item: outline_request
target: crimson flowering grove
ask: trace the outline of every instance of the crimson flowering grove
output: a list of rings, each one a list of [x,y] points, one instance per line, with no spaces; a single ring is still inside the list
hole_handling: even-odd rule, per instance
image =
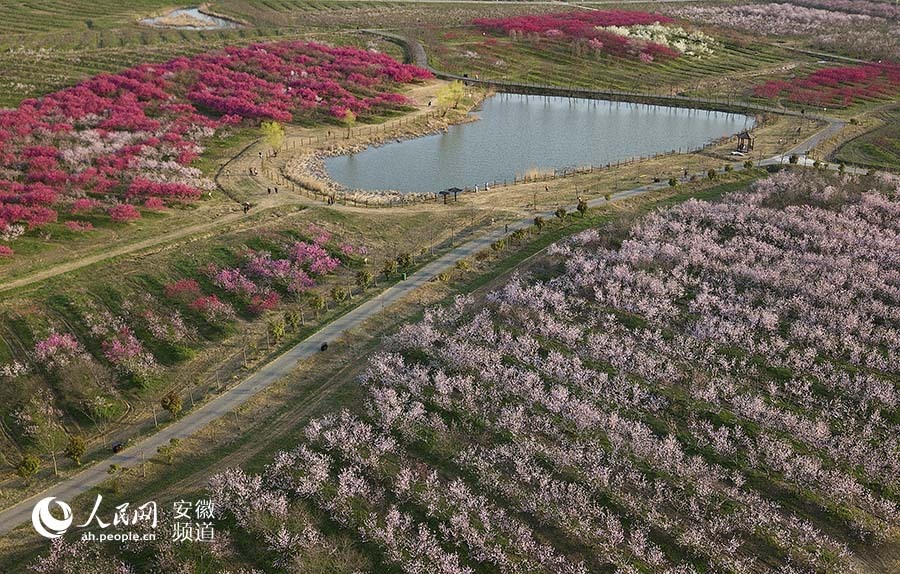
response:
[[[879,99],[891,97],[900,92],[900,64],[892,62],[883,62],[853,66],[849,66],[820,69],[804,77],[789,81],[777,80],[769,81],[754,88],[755,95],[768,99],[784,97],[795,103],[819,106],[842,107],[852,105],[857,99]]]
[[[128,204],[117,204],[110,207],[107,211],[108,214],[113,221],[120,222],[126,222],[140,219],[141,215],[139,211],[135,206]]]
[[[167,284],[164,288],[165,295],[170,298],[177,299],[188,299],[193,296],[198,296],[201,292],[199,283],[195,280],[191,279],[183,279]]]
[[[475,19],[471,23],[483,30],[516,36],[520,35],[587,42],[598,53],[621,57],[637,57],[647,64],[655,58],[665,57],[672,58],[680,56],[677,51],[661,44],[637,40],[603,30],[602,27],[642,25],[658,23],[663,24],[674,22],[671,18],[662,15],[635,11],[585,11],[576,11],[536,15],[524,15],[505,18]]]
[[[192,201],[213,185],[191,163],[202,151],[201,143],[222,126],[267,119],[283,121],[343,118],[348,110],[362,117],[406,106],[410,101],[391,90],[398,84],[430,78],[428,71],[399,63],[384,55],[356,49],[293,41],[231,48],[158,64],[146,64],[115,74],[105,74],[44,97],[24,100],[17,109],[0,110],[0,169],[6,174],[0,183],[0,233],[18,222],[32,228],[56,221],[59,208],[69,206],[73,214],[108,204],[110,217],[123,222],[136,218],[134,207],[119,207],[111,197],[135,202],[155,198],[165,201]]]
[[[225,321],[235,318],[235,313],[233,307],[226,302],[220,300],[215,294],[206,296],[200,296],[190,302],[190,308],[203,314],[206,319],[212,323],[216,323]]]

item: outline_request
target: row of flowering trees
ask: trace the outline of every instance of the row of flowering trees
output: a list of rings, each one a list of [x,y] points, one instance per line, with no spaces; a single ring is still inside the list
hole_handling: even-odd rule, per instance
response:
[[[880,59],[900,59],[900,26],[897,22],[897,8],[887,3],[858,0],[805,0],[793,3],[774,3],[670,6],[661,8],[669,15],[692,21],[700,25],[711,25],[735,29],[766,37],[777,36],[801,37],[813,47],[871,60]]]
[[[202,143],[220,127],[261,120],[306,121],[344,118],[348,110],[361,118],[408,106],[408,100],[394,91],[397,85],[430,77],[427,71],[397,62],[386,55],[357,49],[294,41],[232,48],[158,64],[146,64],[115,74],[104,74],[47,96],[23,101],[17,109],[0,110],[0,234],[8,240],[25,230],[56,221],[61,208],[75,214],[105,209],[116,222],[140,217],[133,204],[147,202],[151,209],[168,202],[194,201],[213,185],[192,163],[202,151]]]
[[[692,5],[674,8],[668,12],[678,17],[705,24],[738,29],[765,36],[798,36],[821,33],[839,28],[873,24],[873,17],[862,14],[854,14],[801,6],[785,3],[770,3],[766,4],[710,5]]]
[[[472,20],[472,24],[485,31],[504,34],[514,37],[542,38],[572,42],[586,42],[587,46],[598,54],[622,57],[638,58],[647,63],[659,58],[675,58],[682,53],[666,41],[656,41],[649,35],[636,30],[634,34],[623,33],[627,28],[672,23],[672,19],[662,15],[636,11],[610,11],[577,11],[532,15],[525,15],[502,18],[484,18]],[[688,33],[683,31],[676,33],[680,38]],[[656,40],[661,36],[657,31]]]
[[[236,538],[253,541],[254,555],[235,553],[265,571],[335,552],[334,523],[361,539],[380,562],[400,572],[463,574],[479,571],[580,574],[601,571],[689,574],[693,572],[853,572],[854,552],[868,552],[900,527],[900,472],[898,427],[900,344],[897,239],[900,228],[900,179],[866,180],[787,172],[714,203],[694,200],[642,218],[623,240],[592,229],[551,247],[552,278],[514,277],[478,305],[470,296],[428,311],[421,322],[403,327],[370,362],[361,380],[367,394],[362,410],[329,413],[308,423],[297,447],[279,454],[260,475],[230,469],[211,478],[210,493]]]
[[[176,365],[194,355],[202,337],[213,338],[228,332],[240,313],[250,319],[279,307],[283,296],[300,303],[302,295],[319,284],[343,263],[366,253],[365,248],[338,238],[320,226],[310,225],[301,239],[292,233],[286,243],[271,242],[272,251],[242,249],[233,253],[234,266],[203,266],[196,277],[174,281],[162,287],[162,297],[143,290],[118,297],[118,289],[105,299],[71,298],[59,312],[27,319],[34,345],[16,352],[14,360],[0,364],[0,381],[16,394],[32,396],[36,387],[40,392],[35,401],[12,400],[3,415],[14,419],[9,437],[33,462],[27,476],[38,470],[39,459],[35,455],[59,456],[69,437],[75,437],[73,419],[81,419],[81,429],[88,434],[107,432],[122,410],[124,399],[138,390],[151,390]],[[296,331],[303,318],[297,306],[267,324],[270,334],[278,340],[289,330]],[[317,311],[328,304],[323,295],[305,297]]]
[[[900,91],[900,63],[892,62],[881,62],[861,65],[826,68],[818,70],[806,76],[790,80],[772,80],[754,87],[754,94],[759,97],[770,99],[785,98],[791,102],[808,105],[835,107],[847,107],[860,100],[877,100],[895,97]]]
[[[375,546],[402,571],[469,572],[484,568],[505,572],[581,572],[612,568],[624,572],[694,572],[698,568],[732,572],[845,572],[850,568],[852,547],[876,541],[900,525],[896,494],[900,469],[896,458],[882,455],[900,448],[896,419],[900,332],[897,327],[897,262],[890,247],[898,232],[900,180],[863,185],[848,178],[832,181],[788,172],[717,203],[694,201],[643,219],[619,248],[611,249],[596,230],[583,233],[551,249],[564,271],[557,277],[539,281],[516,277],[477,307],[464,297],[451,306],[430,311],[421,323],[404,327],[361,377],[369,393],[363,414],[335,413],[309,423],[302,445],[277,457],[261,476],[231,470],[212,479],[211,492],[240,522],[253,505],[236,497],[254,483],[260,500],[279,500],[280,524],[288,523],[292,505],[310,504]],[[281,535],[299,540],[311,525],[304,521]],[[306,547],[286,545],[273,555],[286,560]]]

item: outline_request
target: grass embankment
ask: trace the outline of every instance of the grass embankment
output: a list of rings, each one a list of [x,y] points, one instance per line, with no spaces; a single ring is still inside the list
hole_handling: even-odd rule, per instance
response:
[[[444,71],[490,79],[574,87],[632,91],[665,95],[681,94],[706,97],[717,95],[723,97],[740,95],[736,88],[740,81],[751,81],[758,71],[770,72],[801,62],[806,63],[812,60],[767,44],[755,44],[724,38],[711,56],[700,58],[686,56],[652,63],[624,62],[619,58],[575,54],[571,42],[563,40],[513,40],[505,37],[485,36],[476,28],[461,28],[448,31],[423,31],[421,36],[433,66]]]
[[[307,25],[288,26],[276,20],[258,22],[233,13],[233,9],[246,3],[233,0],[217,3],[214,11],[247,22],[245,27],[211,30],[193,30],[149,27],[138,23],[141,19],[162,13],[172,7],[171,3],[158,0],[142,0],[126,3],[101,0],[97,2],[43,2],[38,5],[15,2],[4,3],[0,8],[0,67],[4,72],[0,82],[0,107],[17,105],[23,98],[39,96],[73,84],[98,73],[113,73],[144,62],[159,62],[182,56],[190,56],[224,46],[302,38],[372,48],[402,59],[402,49],[390,43],[337,30],[337,26],[321,26],[313,30]],[[320,10],[325,8],[308,5],[301,12]],[[282,6],[283,13],[299,7]],[[250,3],[263,7],[264,1]]]
[[[833,155],[834,161],[842,162],[848,164],[896,171],[900,169],[900,108],[894,108],[875,114],[872,119],[880,126],[843,144]]]

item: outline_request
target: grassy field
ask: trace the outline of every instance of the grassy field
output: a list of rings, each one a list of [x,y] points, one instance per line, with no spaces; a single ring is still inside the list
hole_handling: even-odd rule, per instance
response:
[[[139,20],[179,6],[170,2],[151,0],[129,3],[105,1],[81,2],[74,6],[60,1],[36,4],[17,1],[4,3],[0,8],[0,67],[4,72],[0,78],[0,106],[14,106],[24,98],[37,96],[75,83],[94,74],[118,71],[142,62],[164,61],[178,56],[191,55],[228,45],[299,38],[374,48],[399,58],[404,55],[398,46],[355,33],[356,29],[377,23],[381,26],[404,29],[414,27],[422,21],[460,23],[483,12],[487,15],[513,13],[534,9],[527,6],[482,7],[455,4],[418,6],[409,3],[321,2],[277,2],[258,0],[223,0],[209,5],[212,12],[236,19],[245,25],[238,28],[215,30],[193,30],[154,28],[139,24]]]
[[[0,65],[5,72],[0,81],[0,106],[14,106],[24,98],[38,96],[71,85],[96,74],[116,72],[143,62],[161,62],[181,56],[189,56],[226,46],[298,38],[297,34],[281,34],[278,30],[266,31],[256,28],[210,32],[198,31],[189,33],[175,30],[141,29],[129,34],[120,30],[112,32],[97,32],[95,39],[91,33],[71,44],[62,39],[59,45],[45,44],[32,48],[22,46],[0,50]],[[396,45],[369,37],[350,34],[321,32],[302,36],[306,38],[338,44],[374,48],[402,60],[403,53]]]
[[[900,170],[900,108],[893,108],[873,115],[879,121],[881,126],[849,141],[839,148],[833,155],[834,160],[848,164],[879,169]]]
[[[790,109],[814,111],[811,107],[786,100],[773,101],[755,96],[753,87],[771,80],[791,80],[804,77],[819,69],[843,65],[781,45],[721,31],[713,54],[700,57],[683,56],[651,63],[624,62],[619,58],[579,54],[568,40],[512,38],[483,33],[475,27],[462,26],[448,30],[426,27],[416,33],[425,46],[430,65],[437,69],[477,78],[569,87],[630,91],[660,95],[677,95],[725,100],[737,99],[765,106],[783,106]],[[826,110],[831,115],[849,117],[878,109],[891,99],[891,94],[880,97],[857,97],[850,106]]]
[[[643,91],[661,94],[720,95],[741,95],[735,78],[750,78],[796,64],[797,56],[776,47],[755,44],[736,37],[724,40],[713,55],[701,58],[683,57],[647,65],[633,62],[624,65],[620,59],[576,54],[569,42],[549,40],[519,40],[483,34],[480,30],[468,26],[449,30],[425,29],[422,34],[432,65],[438,69],[491,79],[629,91]],[[800,58],[800,62],[807,63],[807,58]]]

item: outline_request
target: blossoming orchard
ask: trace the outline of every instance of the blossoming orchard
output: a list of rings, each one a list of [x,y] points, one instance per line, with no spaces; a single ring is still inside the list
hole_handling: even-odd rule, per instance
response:
[[[115,74],[98,76],[66,90],[22,103],[17,110],[0,111],[0,166],[5,176],[0,182],[0,233],[9,234],[19,223],[31,230],[58,219],[60,210],[78,213],[106,207],[112,221],[124,222],[140,218],[140,212],[130,201],[191,202],[214,184],[191,164],[203,151],[202,144],[223,127],[266,119],[288,122],[344,118],[348,110],[357,115],[374,116],[409,105],[406,98],[389,90],[394,85],[428,78],[430,73],[382,55],[349,48],[335,48],[308,42],[280,42],[237,48],[152,65],[146,64]]]
[[[284,2],[227,0],[195,7],[107,0],[0,5],[0,572],[61,574],[880,574],[900,571],[900,13],[894,3],[875,0],[823,0],[580,5],[533,2]]]
[[[476,19],[472,23],[484,30],[503,33],[515,37],[528,37],[533,36],[587,43],[590,48],[598,53],[622,57],[638,57],[647,62],[659,57],[668,58],[677,57],[682,50],[671,47],[661,25],[673,22],[672,18],[650,13],[623,11],[594,11],[588,13],[570,12],[533,16],[516,17],[504,19]],[[684,31],[673,31],[677,36],[687,35]],[[642,30],[654,30],[656,33],[642,34]],[[630,33],[631,27],[635,27],[635,34]]]

